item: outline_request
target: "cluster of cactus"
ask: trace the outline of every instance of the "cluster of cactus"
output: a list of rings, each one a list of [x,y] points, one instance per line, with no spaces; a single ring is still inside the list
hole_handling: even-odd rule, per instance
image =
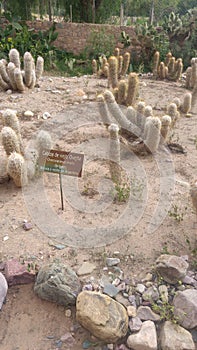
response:
[[[125,76],[127,73],[129,68],[130,62],[130,53],[125,51],[124,55],[120,55],[120,51],[119,48],[115,48],[114,53],[114,55],[109,57],[108,59],[104,56],[100,56],[98,64],[95,59],[93,59],[92,64],[93,75],[94,74],[95,74],[99,77],[106,77],[113,88],[117,86],[117,84],[118,80]]]
[[[172,55],[170,51],[166,56],[165,62],[160,62],[160,55],[159,51],[156,51],[153,58],[153,76],[162,80],[166,79],[169,80],[174,81],[178,81],[181,79],[183,70],[183,65],[182,60],[181,58],[175,59]]]
[[[17,50],[13,48],[9,53],[9,63],[4,59],[0,59],[0,87],[5,91],[10,89],[14,91],[24,92],[26,88],[32,89],[38,81],[42,75],[44,67],[44,59],[39,55],[35,64],[34,60],[30,52],[25,52],[23,59],[24,64],[23,71],[21,68],[20,56]]]
[[[197,57],[195,57],[191,59],[191,66],[188,67],[186,71],[186,76],[185,87],[188,89],[193,89],[194,87],[197,83]]]
[[[27,146],[24,150],[24,147],[20,131],[20,126],[16,111],[8,109],[4,111],[3,110],[2,115],[3,127],[1,131],[1,138],[2,144],[7,155],[7,171],[8,175],[12,178],[17,187],[21,187],[27,185],[29,179],[31,179],[36,175],[36,170],[37,162],[42,153],[43,149],[51,149],[52,142],[51,137],[48,132],[41,130],[38,134],[36,139],[32,147]]]
[[[169,115],[165,115],[161,118],[153,116],[153,112],[152,107],[147,105],[147,107],[143,101],[138,102],[135,108],[131,106],[127,106],[126,112],[124,112],[117,103],[113,94],[110,90],[106,90],[104,93],[98,96],[98,106],[101,117],[104,124],[109,127],[110,135],[119,129],[120,129],[119,133],[122,137],[121,139],[127,148],[136,153],[155,153],[160,145],[166,143],[172,120]],[[117,134],[116,136],[116,142],[113,142],[113,147],[114,161],[119,164],[118,160],[119,144],[117,141]],[[113,127],[115,122],[117,124],[117,128]],[[117,176],[117,169],[116,167],[115,175]]]
[[[176,97],[167,107],[167,114],[171,116],[172,122],[172,127],[174,126],[176,122],[179,118],[181,113],[187,116],[190,116],[189,112],[190,113],[192,109],[192,93],[188,92],[186,92],[183,97],[182,102],[181,99]]]

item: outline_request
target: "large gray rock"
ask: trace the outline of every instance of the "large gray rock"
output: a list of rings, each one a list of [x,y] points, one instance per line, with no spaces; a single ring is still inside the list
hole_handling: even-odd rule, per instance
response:
[[[126,335],[128,328],[128,317],[126,309],[119,303],[107,295],[102,294],[97,292],[88,291],[84,291],[79,294],[77,298],[76,309],[76,317],[78,322],[85,328],[89,331],[96,337],[109,343],[113,343]]]
[[[177,256],[165,254],[162,254],[156,261],[156,269],[158,273],[162,276],[165,281],[171,284],[176,284],[178,281],[183,279],[186,275],[189,264],[182,258]]]
[[[2,306],[7,294],[8,286],[7,282],[3,274],[0,271],[0,311],[2,307]]]
[[[182,327],[169,321],[166,321],[163,325],[161,329],[159,338],[160,344],[162,350],[195,350],[195,345],[193,341],[192,337],[189,331],[186,330]]]
[[[157,350],[157,339],[156,328],[154,322],[150,321],[147,321],[143,322],[140,330],[138,333],[132,334],[128,337],[127,342],[128,347],[132,349],[133,350]]]
[[[34,288],[35,293],[41,298],[49,301],[58,303],[59,304],[67,306],[68,305],[74,305],[76,301],[76,298],[81,289],[81,285],[79,280],[75,272],[71,268],[66,265],[62,264],[51,263],[42,267],[39,271],[37,277]]]
[[[178,323],[182,326],[187,329],[191,329],[197,326],[197,290],[193,289],[188,289],[183,291],[178,291],[176,295],[173,300],[174,310],[174,315],[179,318],[178,319]]]

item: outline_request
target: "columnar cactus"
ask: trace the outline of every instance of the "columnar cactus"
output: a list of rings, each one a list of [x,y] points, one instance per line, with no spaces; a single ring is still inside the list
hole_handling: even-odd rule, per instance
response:
[[[107,106],[109,110],[112,115],[117,121],[119,126],[124,129],[127,130],[131,130],[131,124],[126,117],[115,100],[114,96],[112,92],[108,90],[107,89],[104,93],[104,98],[107,104]]]
[[[123,64],[121,74],[121,76],[125,76],[129,68],[130,62],[130,54],[131,53],[127,52],[123,55]]]
[[[43,72],[44,62],[43,58],[40,56],[37,58],[36,67],[32,56],[28,51],[24,55],[24,71],[21,70],[20,58],[19,53],[16,49],[11,49],[9,53],[9,57],[10,61],[8,64],[4,60],[0,60],[0,87],[4,90],[12,89],[15,91],[24,92],[28,88],[32,89],[41,76]]]
[[[43,156],[42,155],[43,150],[50,150],[52,146],[52,140],[50,135],[47,131],[43,130],[41,130],[38,134],[36,138],[36,149],[38,150],[39,156]]]
[[[4,128],[3,126],[1,133],[2,139],[2,143],[7,155],[9,156],[12,152],[15,152],[20,153],[20,147],[18,138],[15,131],[10,127],[5,126]]]
[[[137,116],[136,111],[132,106],[128,106],[126,112],[126,117],[129,121],[130,122],[134,125],[137,125]]]
[[[152,106],[148,105],[146,107],[145,105],[144,114],[145,118],[147,118],[151,116],[153,116],[153,111]]]
[[[109,80],[112,87],[112,88],[116,88],[118,85],[118,61],[116,57],[115,56],[111,56],[108,61],[109,63]]]
[[[23,146],[20,129],[20,124],[17,116],[15,111],[10,109],[6,109],[2,114],[3,124],[8,127],[12,128],[15,132],[17,136],[19,144],[20,149],[20,153],[23,154]]]
[[[195,59],[192,59],[191,62],[191,71],[190,84],[190,88],[194,88],[195,84],[197,80],[197,63]]]
[[[160,54],[157,50],[154,54],[153,59],[153,76],[156,77],[157,77],[158,68],[159,64]]]
[[[138,75],[135,73],[130,73],[128,77],[128,86],[127,97],[126,102],[127,106],[132,105],[135,103],[138,95],[139,85]]]
[[[191,111],[192,113],[196,113],[197,107],[197,80],[196,83],[192,92],[192,96],[191,107]]]
[[[25,83],[27,87],[30,87],[32,80],[33,61],[32,55],[28,52],[25,52],[24,57],[24,77]]]
[[[105,126],[109,126],[112,123],[110,115],[104,98],[102,94],[101,94],[97,96],[98,105],[99,111],[102,121]]]
[[[167,114],[171,117],[172,121],[172,127],[174,127],[174,126],[180,115],[180,114],[177,109],[177,105],[174,103],[170,103],[167,108]]]
[[[188,114],[191,109],[192,99],[192,94],[188,92],[188,93],[185,94],[183,100],[183,102],[181,106],[181,111],[186,114]]]
[[[147,128],[147,132],[145,142],[144,140],[146,147],[147,145],[148,149],[151,153],[155,153],[157,151],[160,141],[160,140],[161,120],[157,117],[150,117],[150,119],[146,121],[145,128]]]
[[[164,79],[166,78],[166,71],[164,62],[161,62],[158,68],[158,74],[159,78],[163,80]]]
[[[92,61],[92,68],[93,74],[97,74],[98,69],[97,66],[97,62],[94,58]]]
[[[116,183],[119,184],[121,183],[121,177],[120,158],[120,147],[119,132],[119,128],[117,124],[111,124],[108,129],[110,133],[110,172],[112,180]]]
[[[124,105],[126,100],[127,88],[127,84],[125,80],[120,80],[118,84],[118,93],[117,102],[122,105]]]
[[[168,134],[170,130],[170,126],[172,121],[170,116],[166,115],[164,115],[163,117],[162,115],[161,121],[162,125],[161,123],[161,134],[160,143],[162,144],[166,143],[166,142],[168,135]]]
[[[36,81],[38,81],[41,77],[43,73],[44,69],[44,59],[40,56],[38,56],[36,63],[35,71]]]
[[[23,80],[23,76],[21,70],[19,68],[15,68],[14,73],[15,82],[17,87],[17,90],[21,91],[19,92],[24,92],[25,90],[25,86]]]
[[[13,180],[17,187],[21,187],[26,185],[27,183],[27,172],[25,160],[24,160],[23,156],[18,153],[14,152],[8,157],[7,170],[8,173]]]
[[[137,125],[143,132],[144,126],[144,121],[145,117],[144,116],[145,106],[145,102],[141,101],[139,101],[137,105]]]
[[[15,67],[20,69],[20,56],[18,50],[17,50],[13,48],[13,49],[10,50],[9,54],[9,58],[10,62],[14,63]]]

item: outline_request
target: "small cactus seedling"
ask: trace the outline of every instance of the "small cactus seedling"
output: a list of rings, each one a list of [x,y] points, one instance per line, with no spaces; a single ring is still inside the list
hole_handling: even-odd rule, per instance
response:
[[[21,187],[26,185],[27,183],[27,173],[26,164],[24,159],[23,156],[15,152],[14,152],[8,157],[7,170],[7,171],[10,176],[13,180],[17,187]]]

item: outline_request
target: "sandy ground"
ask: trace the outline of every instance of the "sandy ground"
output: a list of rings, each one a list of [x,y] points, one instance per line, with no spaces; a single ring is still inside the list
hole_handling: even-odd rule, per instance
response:
[[[16,258],[34,262],[39,266],[50,261],[58,260],[69,264],[76,272],[83,261],[89,261],[95,264],[96,268],[92,274],[97,279],[102,275],[106,256],[111,256],[119,250],[120,266],[126,277],[136,277],[149,270],[157,257],[163,252],[180,255],[188,254],[193,264],[192,250],[196,249],[196,230],[194,226],[195,217],[189,193],[189,186],[196,178],[197,156],[196,142],[197,138],[196,114],[188,118],[181,116],[171,134],[171,141],[176,142],[183,146],[185,153],[171,153],[161,149],[156,156],[136,156],[121,146],[121,164],[125,173],[131,177],[131,199],[121,203],[114,201],[114,189],[110,180],[108,148],[108,132],[102,124],[95,99],[107,86],[107,81],[89,76],[78,78],[56,77],[44,75],[40,83],[40,87],[22,94],[16,93],[9,95],[0,91],[0,111],[9,108],[17,110],[21,125],[22,135],[25,145],[31,145],[31,141],[40,129],[49,131],[53,140],[53,148],[85,154],[85,158],[82,178],[63,176],[64,212],[61,208],[58,174],[44,173],[43,181],[33,182],[28,190],[17,189],[11,180],[0,185],[0,260],[4,261],[11,258]],[[0,314],[0,350],[45,350],[56,349],[58,339],[68,331],[74,331],[76,342],[72,349],[80,349],[83,340],[91,337],[83,330],[76,327],[74,309],[70,318],[65,317],[65,308],[40,300],[33,292],[33,285],[9,288],[7,302]],[[140,77],[140,99],[153,107],[155,116],[161,116],[165,113],[167,105],[176,97],[182,98],[186,91],[182,83],[154,81],[146,77]],[[24,219],[33,224],[30,231],[23,230]],[[23,114],[29,109],[35,116],[27,117]],[[50,118],[43,119],[44,112],[50,113]],[[59,243],[65,245],[63,249],[56,248]],[[175,209],[182,219],[179,223]],[[90,276],[84,276],[82,280],[87,281]],[[61,349],[69,349],[64,343]]]

